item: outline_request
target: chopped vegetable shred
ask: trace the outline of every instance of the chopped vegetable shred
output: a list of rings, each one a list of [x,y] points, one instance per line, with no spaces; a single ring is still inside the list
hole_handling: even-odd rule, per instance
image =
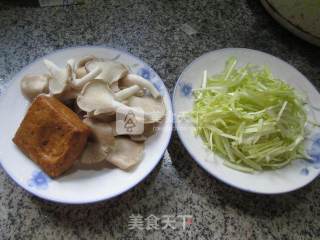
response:
[[[302,97],[296,93],[294,89],[281,80],[274,78],[268,68],[249,65],[240,68],[236,68],[237,60],[232,56],[226,63],[225,69],[222,73],[209,77],[205,70],[201,87],[193,90],[194,100],[194,107],[190,114],[196,127],[196,134],[202,138],[207,147],[225,159],[225,165],[240,171],[249,172],[281,168],[293,160],[301,157],[303,150],[303,142],[305,135],[305,127],[307,123],[307,117]]]

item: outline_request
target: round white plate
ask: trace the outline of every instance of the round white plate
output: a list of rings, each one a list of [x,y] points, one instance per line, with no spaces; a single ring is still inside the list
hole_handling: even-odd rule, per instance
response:
[[[19,86],[20,80],[25,74],[32,73],[43,73],[47,71],[43,62],[43,57],[37,60],[24,68],[12,79],[11,84],[5,95],[0,98],[0,157],[1,163],[4,169],[13,180],[22,187],[33,194],[45,199],[57,202],[79,204],[99,201],[111,198],[131,189],[141,181],[153,170],[160,160],[171,138],[173,117],[170,97],[164,84],[160,78],[154,70],[144,62],[130,54],[116,49],[103,47],[77,47],[59,50],[44,57],[51,60],[59,65],[63,66],[68,59],[73,58],[79,58],[87,55],[92,54],[98,57],[111,58],[117,58],[117,61],[129,65],[133,72],[141,75],[145,78],[150,80],[158,89],[163,96],[167,112],[166,117],[162,123],[157,133],[148,139],[145,145],[144,155],[143,159],[132,171],[126,172],[116,168],[112,169],[106,168],[102,170],[80,170],[53,180],[43,173],[39,167],[18,150],[11,140],[24,116],[28,107],[29,103],[22,95]]]
[[[228,48],[207,53],[193,61],[182,73],[175,87],[173,99],[173,106],[175,118],[175,124],[181,141],[195,161],[213,176],[230,185],[243,190],[258,193],[272,194],[288,192],[299,188],[307,184],[317,177],[320,171],[320,129],[312,133],[309,140],[306,141],[307,149],[313,159],[311,161],[297,160],[291,164],[279,170],[258,172],[251,174],[240,172],[229,168],[223,165],[223,160],[205,147],[200,137],[194,135],[194,127],[190,120],[182,120],[179,116],[183,113],[191,111],[193,105],[192,88],[200,88],[204,69],[208,71],[208,76],[221,72],[224,68],[226,60],[231,56],[235,56],[238,60],[238,66],[243,66],[249,63],[260,65],[267,65],[271,70],[274,76],[285,81],[297,89],[306,93],[309,97],[311,103],[318,104],[320,101],[320,95],[314,87],[303,75],[290,65],[280,59],[265,53],[255,50],[236,48]],[[315,110],[313,112],[319,122],[320,116],[320,112]]]
[[[295,0],[296,2],[289,0],[285,1],[271,0],[261,0],[262,4],[268,13],[280,24],[285,28],[294,34],[302,39],[311,43],[315,45],[320,46],[319,26],[320,12],[318,8],[320,2],[312,1],[305,1]],[[310,11],[317,12],[310,17]],[[276,7],[282,6],[281,10]],[[303,10],[305,12],[298,12]],[[286,16],[283,16],[285,12]]]

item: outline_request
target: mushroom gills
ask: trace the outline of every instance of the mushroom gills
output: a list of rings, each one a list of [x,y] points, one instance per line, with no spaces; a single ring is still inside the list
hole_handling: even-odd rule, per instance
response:
[[[140,97],[133,96],[128,99],[128,106],[133,108],[138,107],[142,109],[144,113],[148,114],[150,118],[146,119],[146,117],[144,123],[147,124],[159,122],[163,119],[166,113],[166,109],[162,98],[155,99],[151,97],[148,96]]]
[[[85,66],[88,72],[90,72],[94,70],[94,69],[98,67],[102,69],[102,72],[95,78],[101,80],[107,83],[111,89],[116,91],[118,90],[118,86],[117,82],[128,74],[128,68],[124,65],[115,61],[110,60],[106,60],[102,61],[97,59],[96,60],[92,60],[87,62]]]
[[[106,83],[100,80],[93,80],[86,84],[83,88],[80,95],[77,98],[77,103],[80,109],[88,113],[92,113],[96,116],[101,114],[110,113],[115,113],[119,107],[120,108],[125,111],[130,111],[134,112],[136,116],[142,118],[146,117],[148,119],[153,116],[149,116],[148,113],[145,114],[137,109],[129,107],[123,103],[116,100],[114,95]],[[135,92],[131,92],[131,94],[126,94],[127,97],[130,97]],[[122,90],[117,94],[121,94],[121,92],[127,90]]]
[[[83,88],[80,94],[77,99],[77,103],[80,109],[81,109],[86,112],[94,112],[99,109],[106,109],[106,112],[113,112],[113,108],[112,103],[113,97],[105,83],[102,82],[102,81],[96,80],[95,81],[87,83]]]

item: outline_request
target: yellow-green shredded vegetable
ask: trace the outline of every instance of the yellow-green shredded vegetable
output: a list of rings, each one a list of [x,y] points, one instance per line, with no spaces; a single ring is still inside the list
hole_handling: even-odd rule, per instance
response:
[[[236,69],[237,60],[232,56],[226,63],[224,71],[220,74],[208,77],[205,70],[201,88],[192,90],[195,102],[190,114],[196,127],[196,134],[202,138],[207,147],[225,159],[225,165],[240,171],[249,172],[280,168],[303,155],[303,142],[305,135],[305,128],[307,121],[307,115],[305,111],[303,99],[296,93],[294,89],[284,82],[273,77],[269,69],[251,65]]]

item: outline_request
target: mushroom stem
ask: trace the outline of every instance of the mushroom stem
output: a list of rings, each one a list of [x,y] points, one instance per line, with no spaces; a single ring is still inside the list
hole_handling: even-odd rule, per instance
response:
[[[57,76],[63,78],[67,78],[65,77],[66,75],[66,70],[59,67],[54,63],[52,61],[45,59],[43,61],[51,75],[53,76]]]
[[[144,120],[148,121],[152,118],[152,114],[143,112],[136,107],[130,107],[119,101],[115,99],[115,96],[105,82],[98,80],[92,80],[86,84],[83,88],[81,94],[77,98],[77,103],[80,109],[89,113],[92,112],[95,117],[101,114],[118,112],[119,113],[123,112],[126,113],[130,111],[134,113],[136,117],[140,118]]]
[[[122,101],[132,96],[138,92],[141,88],[137,85],[132,85],[134,86],[131,86],[120,91],[116,93],[115,94],[115,99],[119,101]]]
[[[76,78],[75,65],[75,59],[71,58],[72,59],[67,60],[67,69],[68,67],[71,72],[71,80],[75,78]]]
[[[44,59],[44,63],[48,69],[52,78],[49,81],[49,90],[51,94],[58,94],[62,93],[67,86],[67,84],[69,77],[72,73],[70,70],[71,70],[71,66],[64,69],[59,67],[54,63],[53,62],[46,59]]]
[[[160,95],[159,91],[156,89],[152,83],[140,76],[135,74],[127,74],[122,80],[121,78],[121,83],[122,83],[127,86],[133,85],[137,85],[143,88],[144,88],[148,89],[154,98],[158,98]]]
[[[96,109],[94,112],[94,115],[98,115],[102,113],[109,112],[124,113],[133,112],[138,119],[144,119],[147,121],[148,121],[153,118],[152,117],[149,113],[146,113],[137,108],[130,107],[122,103],[115,100],[112,100],[111,104],[106,106],[105,108]]]
[[[112,104],[114,108],[115,111],[120,108],[123,112],[128,112],[130,111],[134,113],[136,117],[144,119],[145,118],[149,119],[150,118],[149,114],[145,113],[142,111],[136,108],[133,108],[126,105],[122,103],[115,100],[113,100]]]
[[[69,64],[73,72],[74,72],[75,68],[75,61],[72,57],[71,59],[67,60],[67,64]]]
[[[99,67],[96,67],[95,69],[84,76],[82,78],[78,79],[74,79],[72,83],[74,87],[80,89],[78,88],[82,88],[85,84],[99,75],[102,71],[103,70]]]

